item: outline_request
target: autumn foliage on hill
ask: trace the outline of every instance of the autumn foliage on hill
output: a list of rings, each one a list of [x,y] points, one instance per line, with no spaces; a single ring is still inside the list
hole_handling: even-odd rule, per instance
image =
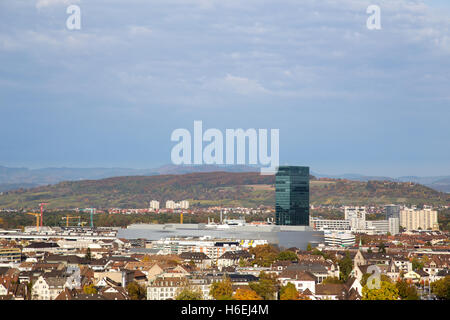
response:
[[[40,202],[49,202],[48,209],[61,209],[79,207],[116,208],[147,208],[149,200],[156,199],[163,203],[169,199],[177,201],[189,199],[192,205],[219,205],[223,203],[243,206],[274,205],[275,199],[275,175],[261,175],[256,172],[235,173],[231,172],[206,172],[177,175],[166,175],[119,177],[97,180],[69,181],[47,186],[6,192],[0,197],[0,208],[37,208]],[[311,177],[310,190],[312,204],[338,204],[359,205],[392,203],[405,204],[447,204],[450,200],[450,194],[439,192],[419,184],[384,181],[372,181],[366,182],[335,179],[317,180]],[[268,188],[255,188],[251,186],[266,185]]]

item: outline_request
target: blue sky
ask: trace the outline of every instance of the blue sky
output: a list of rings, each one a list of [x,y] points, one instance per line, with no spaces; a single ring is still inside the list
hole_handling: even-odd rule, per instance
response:
[[[280,129],[280,163],[309,165],[314,172],[335,174],[348,172],[376,175],[450,175],[450,5],[448,1],[364,0],[119,0],[3,0],[0,6],[0,165],[29,167],[66,166],[78,167],[113,166],[147,168],[170,163],[171,133],[176,128],[193,129],[193,120],[202,120],[204,128],[255,128]],[[72,3],[81,7],[81,30],[66,29],[66,9]],[[381,7],[381,30],[368,30],[366,9],[372,3]]]

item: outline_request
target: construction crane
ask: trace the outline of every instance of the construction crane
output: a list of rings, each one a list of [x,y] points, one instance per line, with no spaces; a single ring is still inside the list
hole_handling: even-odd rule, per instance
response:
[[[39,204],[40,208],[40,225],[42,228],[43,224],[43,207],[46,205],[48,205],[48,203],[41,203]]]
[[[71,216],[67,215],[67,216],[61,218],[64,219],[65,217],[66,221],[66,227],[69,227],[69,219],[79,219],[79,225],[80,223],[80,216]]]
[[[87,209],[83,209],[79,210],[84,212],[89,211],[90,213],[90,227],[93,228],[94,228],[93,219],[93,214],[97,213],[96,212],[96,208],[85,208]]]
[[[36,218],[36,226],[38,232],[39,230],[39,222],[40,214],[38,213],[34,213],[28,212],[30,213],[26,213],[26,214],[35,216]]]

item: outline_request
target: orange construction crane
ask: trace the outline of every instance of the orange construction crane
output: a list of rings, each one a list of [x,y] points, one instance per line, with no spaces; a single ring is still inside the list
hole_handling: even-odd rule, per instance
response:
[[[48,203],[41,203],[39,204],[40,208],[40,225],[42,228],[43,224],[43,209],[45,205],[48,205]]]
[[[69,219],[80,219],[80,216],[71,216],[67,215],[69,216],[62,217],[62,219],[66,218],[66,227],[69,227]]]
[[[36,218],[36,223],[37,231],[39,231],[39,226],[40,214],[38,213],[34,213],[28,212],[30,213],[26,213],[26,214],[35,216]]]

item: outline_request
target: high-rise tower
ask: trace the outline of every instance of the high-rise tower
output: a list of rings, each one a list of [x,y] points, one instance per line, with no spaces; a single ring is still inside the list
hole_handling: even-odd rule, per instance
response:
[[[276,174],[276,181],[275,185],[276,193],[276,225],[292,225],[309,226],[309,167],[297,166],[280,166]]]

